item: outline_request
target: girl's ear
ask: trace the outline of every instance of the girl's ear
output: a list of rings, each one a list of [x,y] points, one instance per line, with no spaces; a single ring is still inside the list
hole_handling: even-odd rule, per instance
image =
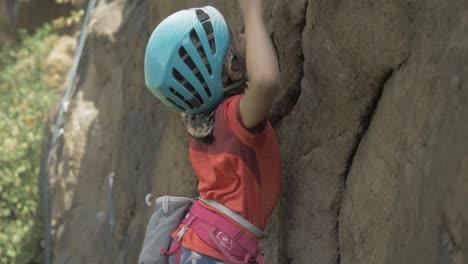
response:
[[[228,73],[229,79],[233,81],[237,81],[243,78],[245,74],[243,71],[243,67],[237,64],[239,63],[235,61],[230,63],[229,64],[228,69]]]

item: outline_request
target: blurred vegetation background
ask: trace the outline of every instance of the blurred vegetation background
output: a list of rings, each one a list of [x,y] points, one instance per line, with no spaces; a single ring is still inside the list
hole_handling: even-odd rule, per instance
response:
[[[48,61],[48,57],[62,35],[76,35],[76,29],[84,12],[80,9],[75,9],[66,17],[60,17],[52,21],[45,23],[34,31],[23,29],[17,31],[18,40],[13,43],[2,45],[0,53],[0,203],[0,263],[42,263],[42,253],[41,242],[44,234],[39,208],[38,176],[39,172],[39,158],[45,122],[52,106],[56,105],[60,97],[68,69],[64,69],[64,65],[57,65],[62,68],[57,71]]]

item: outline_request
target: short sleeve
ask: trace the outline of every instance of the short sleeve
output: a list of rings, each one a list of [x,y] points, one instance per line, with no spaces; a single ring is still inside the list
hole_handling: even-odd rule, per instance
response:
[[[231,131],[240,139],[245,143],[249,145],[254,145],[260,140],[265,137],[267,126],[271,126],[266,118],[256,127],[252,129],[248,129],[244,126],[240,112],[240,102],[243,96],[244,95],[238,95],[233,97],[229,98],[223,106],[224,110],[224,115],[228,126]]]

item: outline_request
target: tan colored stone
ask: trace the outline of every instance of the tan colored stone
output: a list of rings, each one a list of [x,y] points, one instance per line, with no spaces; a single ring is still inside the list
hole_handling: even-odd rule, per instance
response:
[[[272,1],[266,1],[265,17],[278,50],[284,89],[275,105],[272,115],[282,148],[284,181],[282,198],[268,229],[268,236],[263,243],[268,263],[451,263],[461,263],[468,258],[466,201],[467,197],[468,114],[467,69],[468,53],[468,4],[462,0],[438,1],[369,0],[347,1]],[[59,192],[54,193],[54,204],[67,203],[60,215],[61,235],[55,242],[54,263],[135,263],[152,209],[144,205],[146,193],[196,196],[196,181],[187,158],[188,138],[176,115],[161,105],[145,88],[143,76],[143,57],[149,35],[159,21],[178,9],[211,4],[219,8],[236,28],[243,27],[236,1],[196,0],[121,1],[101,2],[92,17],[91,28],[77,87],[80,91],[73,101],[67,117],[63,149],[56,164],[60,171],[53,176],[65,183],[68,176],[75,180],[63,185],[73,193],[71,201]],[[113,194],[116,211],[116,230],[111,234],[109,223],[109,191],[107,177],[112,172],[116,173]],[[79,116],[86,125],[80,131],[73,118]],[[82,115],[87,111],[94,113],[88,118]]]
[[[57,87],[64,86],[64,83],[67,77],[73,62],[77,42],[75,38],[68,36],[61,36],[55,43],[53,48],[48,57],[46,62],[48,75],[47,82],[50,85]]]

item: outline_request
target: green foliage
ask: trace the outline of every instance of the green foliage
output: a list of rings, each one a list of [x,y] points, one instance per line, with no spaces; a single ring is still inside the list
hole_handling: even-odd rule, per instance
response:
[[[77,23],[81,21],[81,19],[84,15],[84,13],[85,13],[83,9],[79,9],[77,10],[71,10],[70,15],[67,17],[60,17],[53,21],[53,22],[54,27],[59,27],[70,26]]]
[[[56,0],[54,1],[58,4],[69,4],[76,5],[78,1],[79,0]]]
[[[0,51],[0,263],[39,263],[40,253],[39,242],[42,236],[41,222],[37,212],[39,198],[38,190],[39,156],[42,135],[47,113],[52,104],[58,100],[58,88],[49,86],[46,81],[46,59],[58,37],[53,26],[46,24],[32,35],[20,30],[21,44],[17,47],[6,47]]]

